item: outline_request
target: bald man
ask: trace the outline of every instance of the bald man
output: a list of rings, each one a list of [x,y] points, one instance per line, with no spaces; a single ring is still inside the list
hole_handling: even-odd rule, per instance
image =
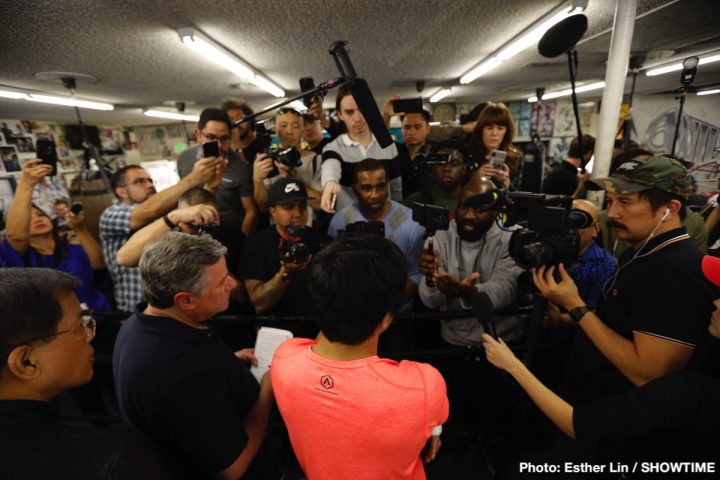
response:
[[[438,231],[434,238],[434,251],[430,253],[427,242],[420,261],[420,270],[423,275],[432,276],[436,287],[428,287],[423,279],[420,283],[419,293],[422,301],[428,308],[442,310],[471,309],[471,299],[477,290],[487,293],[496,310],[515,304],[517,289],[516,279],[522,271],[509,256],[508,249],[511,232],[501,230],[496,223],[498,193],[493,182],[484,176],[468,182],[462,189],[455,218],[450,224],[449,231]],[[470,314],[466,319],[442,320],[441,325],[441,336],[448,344],[459,346],[481,346],[483,329],[481,324]],[[499,334],[507,340],[517,338],[522,334],[521,324],[516,317],[497,317],[496,327]]]
[[[577,199],[572,204],[573,209],[584,211],[592,216],[593,224],[587,228],[578,229],[579,239],[578,263],[568,272],[575,282],[583,299],[587,299],[588,305],[594,308],[603,302],[602,288],[607,281],[614,273],[617,267],[617,261],[614,256],[597,244],[595,240],[600,233],[599,210],[595,204],[587,200]],[[553,320],[574,323],[567,313],[563,313],[554,304],[548,303],[548,313]]]

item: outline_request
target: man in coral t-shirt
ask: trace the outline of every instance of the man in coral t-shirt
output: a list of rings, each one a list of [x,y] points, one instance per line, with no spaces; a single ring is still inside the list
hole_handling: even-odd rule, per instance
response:
[[[309,268],[309,286],[316,308],[320,333],[317,340],[291,339],[281,345],[274,354],[271,372],[276,401],[286,424],[295,453],[307,477],[314,480],[348,478],[356,480],[386,479],[425,479],[420,452],[429,445],[423,456],[426,462],[432,460],[440,447],[440,430],[448,415],[448,402],[444,380],[438,371],[428,364],[406,361],[398,362],[377,357],[378,338],[389,326],[402,303],[407,262],[398,248],[390,241],[372,234],[346,234],[317,254]]]

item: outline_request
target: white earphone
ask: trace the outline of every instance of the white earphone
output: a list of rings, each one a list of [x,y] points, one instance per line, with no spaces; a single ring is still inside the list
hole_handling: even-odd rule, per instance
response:
[[[672,211],[668,208],[666,208],[663,217],[661,218],[661,222],[665,220],[669,215],[671,212]]]

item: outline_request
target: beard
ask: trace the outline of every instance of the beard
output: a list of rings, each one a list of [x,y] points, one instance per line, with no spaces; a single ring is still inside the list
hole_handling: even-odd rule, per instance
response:
[[[492,220],[485,222],[474,222],[463,220],[457,220],[457,227],[458,235],[462,241],[475,242],[483,238],[492,225]],[[475,228],[471,231],[465,231],[464,226],[466,225],[473,225]]]

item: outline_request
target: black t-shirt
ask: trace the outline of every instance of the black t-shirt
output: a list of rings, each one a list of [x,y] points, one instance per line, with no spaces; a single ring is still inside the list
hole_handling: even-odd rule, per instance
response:
[[[579,441],[604,440],[621,441],[633,439],[629,444],[634,454],[643,459],[650,457],[667,461],[703,461],[720,460],[720,451],[717,447],[717,436],[720,429],[720,378],[684,372],[671,374],[654,380],[639,388],[574,409],[573,418],[574,430]]]
[[[551,171],[542,183],[542,192],[546,194],[572,196],[578,185],[577,172],[577,168],[567,161],[563,161]]]
[[[226,168],[222,179],[216,190],[215,195],[216,203],[223,222],[235,224],[241,226],[245,215],[245,211],[242,202],[242,197],[248,197],[252,198],[253,194],[252,167],[244,157],[237,151],[232,150],[225,156],[229,162]]]
[[[45,402],[28,400],[2,400],[0,404],[0,477],[4,480],[37,479],[171,479],[170,472],[148,442],[135,432],[119,429],[105,429],[64,425],[60,420],[54,407]]]
[[[259,394],[259,385],[248,369],[210,329],[197,329],[170,318],[146,315],[141,312],[145,305],[141,304],[133,315],[123,324],[118,335],[113,356],[113,369],[119,410],[124,422],[150,439],[165,456],[176,478],[206,478],[214,476],[231,465],[242,452],[249,440],[242,423]],[[255,472],[267,459],[261,449],[253,462],[250,472]]]
[[[280,264],[281,252],[287,251],[290,246],[286,240],[282,239],[275,226],[272,225],[247,239],[238,270],[239,278],[246,280],[258,280],[262,282],[267,282],[280,270]],[[307,282],[307,269],[293,273],[280,300],[268,313],[283,315],[309,315],[313,313],[313,308]],[[331,239],[324,233],[306,228],[301,232],[302,242],[314,251],[320,246],[327,244]]]
[[[645,254],[686,232],[683,227],[662,234],[650,240],[637,257],[632,261],[633,250],[629,249],[620,257],[619,270],[615,282],[611,279],[606,286],[605,301],[596,313],[610,328],[632,342],[634,331],[694,347],[706,341],[709,335],[707,329],[714,306],[712,301],[720,295],[718,289],[705,278],[701,270],[702,254],[689,239],[671,243],[649,255]],[[568,360],[568,394],[573,404],[580,405],[634,388],[633,384],[598,350],[583,331],[578,330],[570,350]]]

